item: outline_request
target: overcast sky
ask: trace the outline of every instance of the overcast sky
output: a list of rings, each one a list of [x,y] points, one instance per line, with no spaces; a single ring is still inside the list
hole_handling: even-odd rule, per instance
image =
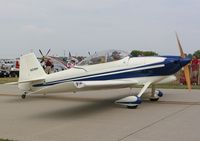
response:
[[[51,51],[51,55],[64,55],[65,51],[67,55],[69,50],[73,55],[87,55],[88,51],[92,52],[110,49],[119,49],[127,51],[130,51],[134,49],[141,50],[149,50],[154,51],[162,55],[178,55],[179,53],[174,32],[177,31],[185,52],[190,53],[200,49],[200,0],[0,0],[0,58],[14,58],[31,51],[35,52],[39,56],[38,48],[46,52],[50,47]]]

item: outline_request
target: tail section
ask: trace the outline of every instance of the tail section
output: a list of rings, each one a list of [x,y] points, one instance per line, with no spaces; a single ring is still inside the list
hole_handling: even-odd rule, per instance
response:
[[[30,90],[30,85],[32,82],[44,80],[46,75],[47,75],[43,69],[41,65],[37,59],[34,53],[29,53],[31,54],[24,55],[20,57],[20,64],[19,81],[19,88],[23,90]]]

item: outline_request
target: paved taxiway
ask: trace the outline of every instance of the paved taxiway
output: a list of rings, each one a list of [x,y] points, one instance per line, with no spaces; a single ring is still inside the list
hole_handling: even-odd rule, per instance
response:
[[[27,96],[23,101],[20,97],[20,91],[14,86],[8,86],[0,85],[0,138],[5,138],[26,141],[53,141],[57,140],[82,141],[158,141],[167,141],[171,140],[176,141],[200,141],[200,90],[192,90],[189,95],[188,90],[161,90],[166,94],[160,100],[159,102],[153,102],[145,101],[136,109],[129,109],[113,104],[114,101],[129,95],[129,89],[99,91],[75,93],[61,94]],[[134,93],[138,93],[138,89],[134,89]]]

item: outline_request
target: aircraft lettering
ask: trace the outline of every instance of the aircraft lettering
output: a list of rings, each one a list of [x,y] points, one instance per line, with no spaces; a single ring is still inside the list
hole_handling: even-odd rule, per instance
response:
[[[34,71],[38,70],[38,66],[37,68],[34,68],[30,69],[30,71]]]

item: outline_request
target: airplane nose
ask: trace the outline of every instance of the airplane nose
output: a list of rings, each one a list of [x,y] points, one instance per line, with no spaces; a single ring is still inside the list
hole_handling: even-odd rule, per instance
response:
[[[192,61],[191,60],[190,58],[181,58],[180,61],[181,66],[183,67]]]

